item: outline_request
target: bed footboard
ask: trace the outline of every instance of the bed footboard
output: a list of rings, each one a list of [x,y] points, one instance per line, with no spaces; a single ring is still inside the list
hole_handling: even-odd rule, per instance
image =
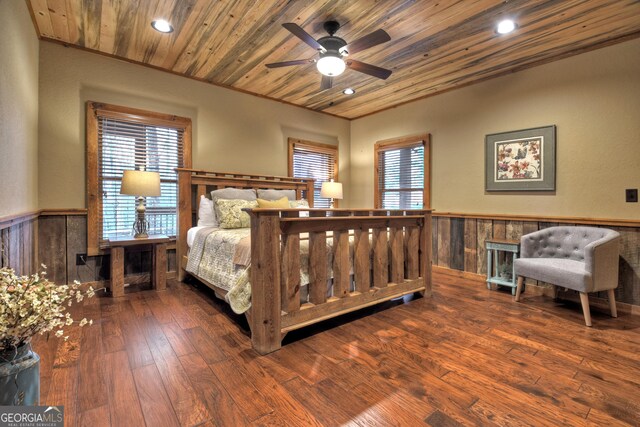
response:
[[[251,329],[253,347],[262,355],[280,349],[282,339],[289,331],[414,292],[431,295],[431,214],[429,210],[332,210],[310,209],[310,217],[299,217],[300,209],[255,209],[251,211],[252,281],[252,309],[248,317]],[[309,246],[309,269],[308,302],[300,304],[300,236],[308,232]],[[333,233],[333,265],[327,266],[327,233]],[[327,296],[327,284],[333,270],[331,294]],[[350,258],[350,246],[354,254]],[[353,246],[349,243],[353,235]]]

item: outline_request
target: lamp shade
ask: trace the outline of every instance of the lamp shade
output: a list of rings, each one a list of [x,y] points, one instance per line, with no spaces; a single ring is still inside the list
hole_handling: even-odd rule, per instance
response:
[[[320,196],[325,198],[342,199],[343,197],[343,192],[342,183],[330,181],[331,182],[323,182],[322,184]]]
[[[145,197],[152,196],[161,196],[160,185],[160,173],[154,172],[131,170],[125,170],[123,175],[120,193],[121,194]]]

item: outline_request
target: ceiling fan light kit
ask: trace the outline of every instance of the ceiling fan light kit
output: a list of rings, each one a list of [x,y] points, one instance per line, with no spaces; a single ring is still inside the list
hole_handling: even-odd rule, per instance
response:
[[[334,77],[332,76],[337,76],[343,73],[346,67],[344,60],[340,57],[327,53],[326,54],[322,54],[316,65],[319,72],[324,75]]]
[[[387,79],[393,71],[354,60],[345,61],[344,58],[349,55],[391,40],[390,36],[382,29],[377,30],[350,43],[341,38],[334,35],[341,26],[337,21],[326,21],[323,26],[329,35],[316,40],[303,29],[295,23],[286,23],[282,26],[311,47],[318,51],[319,59],[296,60],[265,64],[269,68],[276,68],[297,65],[301,65],[316,62],[317,69],[323,75],[321,81],[321,91],[333,87],[333,77],[340,75],[348,68],[381,79]]]

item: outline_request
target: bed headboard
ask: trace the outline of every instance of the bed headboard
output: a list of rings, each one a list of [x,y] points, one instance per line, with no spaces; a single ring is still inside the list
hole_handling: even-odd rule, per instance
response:
[[[314,207],[314,179],[308,178],[298,178],[279,176],[272,176],[240,173],[216,172],[184,168],[177,168],[178,178],[178,221],[177,258],[179,262],[187,252],[187,232],[193,225],[194,214],[197,210],[201,195],[207,195],[211,190],[228,187],[262,189],[296,190],[296,199],[307,198],[310,207]]]

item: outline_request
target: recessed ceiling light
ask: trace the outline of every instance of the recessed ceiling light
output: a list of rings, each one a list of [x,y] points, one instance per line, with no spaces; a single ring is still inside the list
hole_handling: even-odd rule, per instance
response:
[[[516,25],[514,21],[510,19],[505,19],[498,23],[496,30],[499,34],[506,34],[511,32],[516,29]]]
[[[352,88],[347,88],[343,90],[343,93],[346,95],[351,95],[355,94],[355,90]]]
[[[174,31],[174,29],[171,24],[167,21],[163,19],[160,19],[152,21],[151,26],[156,30],[163,33],[170,33]]]

